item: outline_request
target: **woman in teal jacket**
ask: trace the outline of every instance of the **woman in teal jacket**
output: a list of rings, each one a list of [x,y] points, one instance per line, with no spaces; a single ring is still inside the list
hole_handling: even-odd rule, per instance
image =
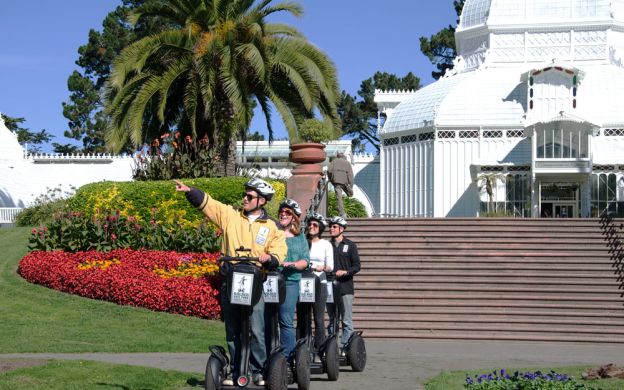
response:
[[[285,199],[280,205],[278,214],[279,218],[278,223],[278,227],[284,231],[288,250],[285,260],[282,264],[282,274],[284,275],[286,287],[286,296],[284,302],[280,307],[279,317],[280,341],[285,356],[290,363],[292,359],[291,355],[295,345],[295,339],[294,316],[297,302],[299,295],[299,284],[301,277],[301,272],[307,268],[309,264],[309,250],[306,238],[302,233],[300,220],[301,210],[297,202],[291,199]]]

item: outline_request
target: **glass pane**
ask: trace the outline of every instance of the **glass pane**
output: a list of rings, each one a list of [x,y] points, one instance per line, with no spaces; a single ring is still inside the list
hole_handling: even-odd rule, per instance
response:
[[[596,174],[592,174],[590,177],[590,191],[591,201],[597,201],[598,199],[598,178]]]
[[[614,174],[609,174],[608,177],[608,181],[607,200],[610,202],[615,202],[617,199],[617,190],[616,175]]]
[[[600,174],[599,177],[598,200],[602,202],[606,201],[607,199],[607,176],[604,174]],[[604,208],[604,206],[600,208]]]
[[[545,158],[553,158],[553,131],[551,130],[546,130],[545,133],[545,141],[544,139],[545,145]]]

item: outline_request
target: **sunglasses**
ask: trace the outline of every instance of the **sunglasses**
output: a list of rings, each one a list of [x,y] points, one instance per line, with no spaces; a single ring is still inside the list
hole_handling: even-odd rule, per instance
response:
[[[313,227],[317,227],[317,229],[320,225],[318,223],[314,222],[310,222],[309,224],[308,222],[308,226]]]
[[[258,197],[259,196],[254,196],[250,194],[243,194],[243,198],[250,202],[254,199],[257,199]]]
[[[337,229],[341,226],[337,225],[330,225],[329,228],[332,229]]]
[[[292,216],[294,214],[288,209],[282,209],[281,211],[280,209],[278,214],[284,214]]]

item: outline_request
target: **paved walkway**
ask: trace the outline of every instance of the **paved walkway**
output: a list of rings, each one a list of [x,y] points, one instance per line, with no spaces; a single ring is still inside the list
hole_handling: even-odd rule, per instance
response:
[[[425,381],[443,371],[457,370],[543,366],[598,365],[613,363],[619,366],[624,366],[623,345],[543,343],[496,342],[381,340],[367,340],[368,363],[363,373],[351,373],[349,367],[342,367],[339,382],[329,382],[321,376],[313,376],[312,390],[342,390],[352,389],[365,390],[390,389],[397,390],[421,388]],[[93,360],[114,363],[145,366],[196,373],[202,378],[208,354],[178,353],[122,353],[118,354],[100,353],[68,354],[49,354],[0,354],[0,359],[44,359]]]

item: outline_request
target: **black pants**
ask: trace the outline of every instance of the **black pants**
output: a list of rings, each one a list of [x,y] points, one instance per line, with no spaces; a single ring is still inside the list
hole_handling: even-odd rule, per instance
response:
[[[326,337],[324,321],[324,317],[326,305],[327,297],[327,285],[322,283],[320,289],[320,299],[314,303],[313,309],[315,328],[315,346],[317,351],[324,342]]]

